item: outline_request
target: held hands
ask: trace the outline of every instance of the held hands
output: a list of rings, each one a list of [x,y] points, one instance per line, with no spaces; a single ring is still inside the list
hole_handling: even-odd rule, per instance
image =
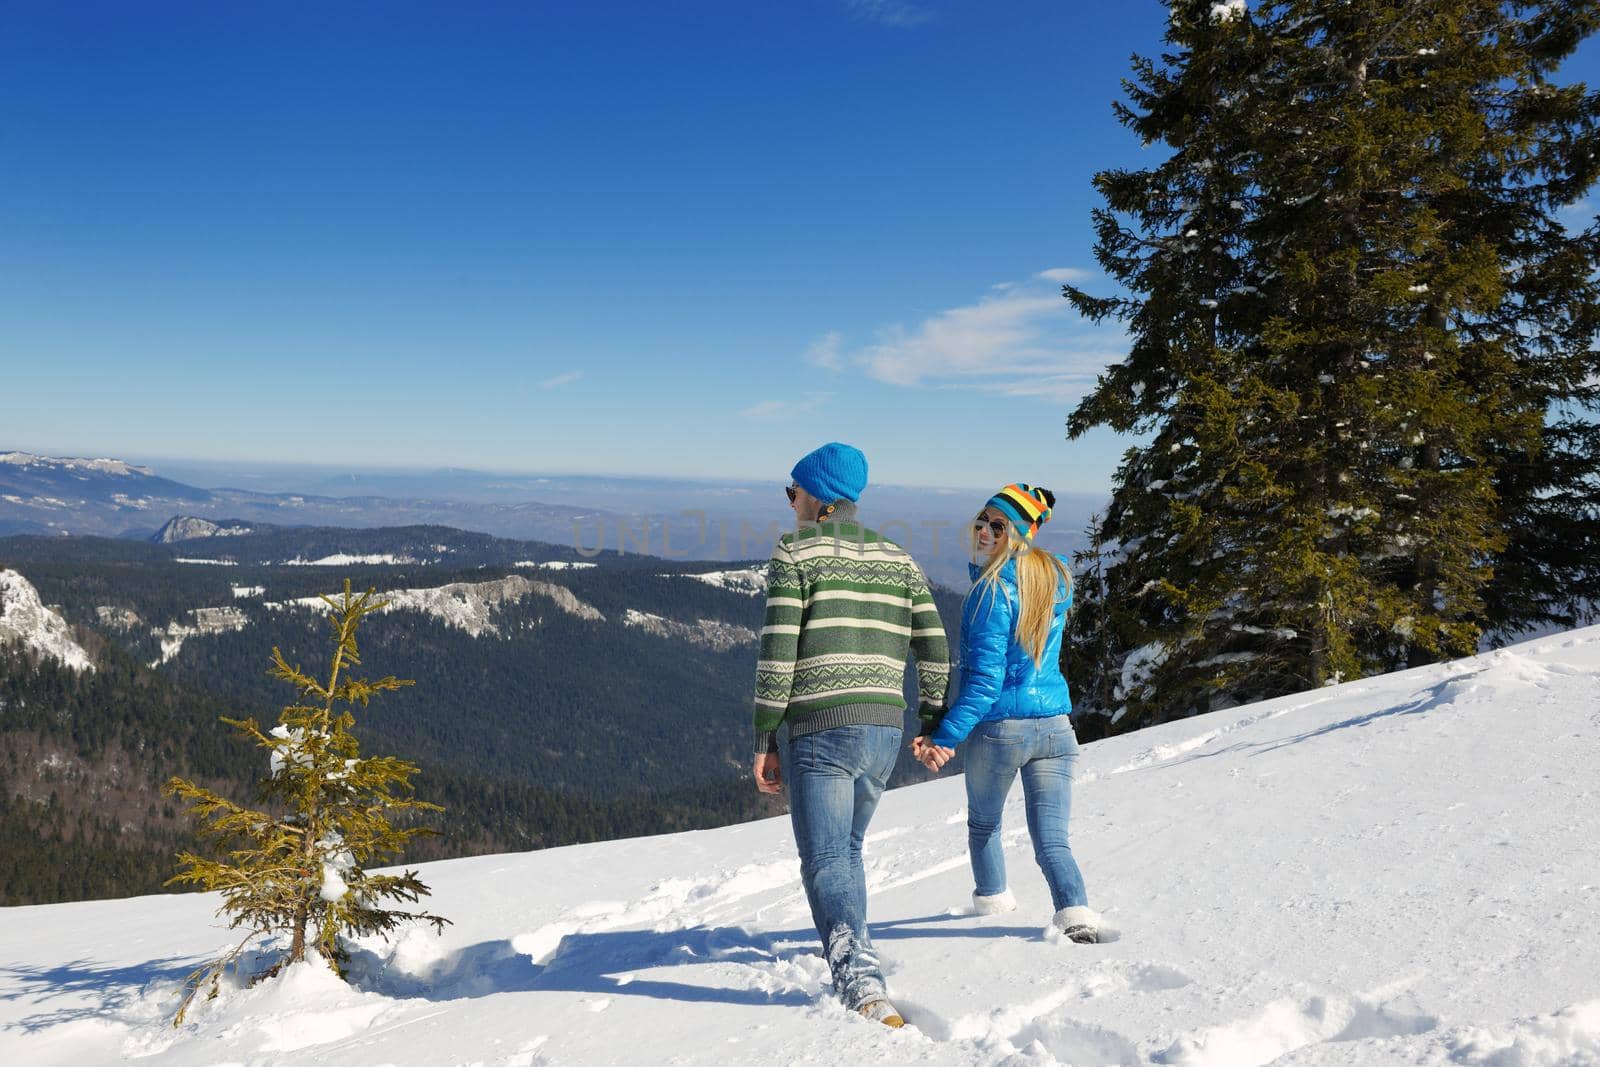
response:
[[[777,752],[758,753],[754,759],[753,771],[758,791],[764,794],[780,794],[783,786],[779,756]]]
[[[954,755],[954,750],[933,743],[925,737],[920,736],[913,739],[911,746],[914,757],[931,772],[937,773]]]

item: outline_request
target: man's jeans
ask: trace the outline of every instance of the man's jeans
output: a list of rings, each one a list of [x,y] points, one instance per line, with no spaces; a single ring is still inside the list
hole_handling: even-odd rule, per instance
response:
[[[825,729],[796,737],[789,742],[790,813],[801,864],[802,881],[835,988],[848,1008],[855,1009],[884,995],[884,980],[866,926],[866,895],[862,845],[868,825],[896,761],[901,737],[900,728],[874,725],[851,725]]]
[[[1002,811],[1008,793],[1020,769],[1024,790],[1027,822],[1035,857],[1049,885],[1055,910],[1088,904],[1083,878],[1067,842],[1073,771],[1080,750],[1067,715],[1034,719],[1008,719],[978,724],[971,734],[965,755],[965,776],[968,799],[969,848],[977,895],[990,896],[1005,892],[1007,884],[1000,828]]]

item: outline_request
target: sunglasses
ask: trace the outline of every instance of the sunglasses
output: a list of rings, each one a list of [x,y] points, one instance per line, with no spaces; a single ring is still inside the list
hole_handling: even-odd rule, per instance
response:
[[[792,484],[784,488],[788,500],[791,504],[795,501],[798,490],[798,486]]]
[[[1000,538],[1005,535],[1008,523],[1004,520],[987,520],[979,519],[974,522],[974,530],[980,530],[986,526],[989,528],[996,538]]]

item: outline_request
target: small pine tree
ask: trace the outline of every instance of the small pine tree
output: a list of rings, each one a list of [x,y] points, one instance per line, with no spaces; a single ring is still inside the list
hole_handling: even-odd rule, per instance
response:
[[[1112,639],[1111,608],[1106,599],[1106,568],[1109,557],[1102,533],[1102,516],[1095,514],[1090,517],[1086,535],[1089,548],[1074,551],[1074,606],[1067,623],[1068,635],[1062,646],[1061,668],[1072,690],[1074,721],[1080,741],[1092,741],[1104,736],[1110,731],[1118,707],[1115,690],[1117,663]]]
[[[307,703],[284,707],[276,726],[265,732],[254,719],[222,719],[269,753],[271,774],[259,787],[260,802],[270,810],[250,809],[188,780],[172,778],[165,790],[186,800],[202,834],[228,853],[224,861],[185,852],[177,857],[184,869],[167,883],[190,883],[224,896],[218,913],[230,916],[230,926],[250,931],[233,950],[190,975],[189,989],[173,1023],[180,1024],[195,993],[206,984],[214,998],[221,974],[254,938],[288,933],[288,952],[257,979],[269,977],[287,964],[303,961],[312,945],[335,972],[342,975],[347,956],[340,935],[386,934],[405,921],[429,922],[439,931],[450,921],[439,916],[382,907],[384,899],[415,902],[430,891],[410,869],[399,875],[370,874],[364,869],[371,860],[398,856],[413,837],[436,832],[424,826],[395,827],[390,815],[442,811],[439,806],[410,797],[416,765],[393,757],[360,757],[351,707],[366,707],[373,695],[413,684],[390,676],[369,681],[347,673],[361,663],[355,634],[362,619],[385,605],[372,599],[373,589],[354,597],[347,579],[341,600],[324,597],[333,634],[333,652],[325,684],[289,664],[274,646],[270,674],[292,685]]]

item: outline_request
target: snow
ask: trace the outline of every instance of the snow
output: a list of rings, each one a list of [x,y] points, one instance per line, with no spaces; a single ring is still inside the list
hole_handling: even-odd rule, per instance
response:
[[[1246,13],[1246,0],[1221,0],[1221,2],[1213,3],[1209,12],[1210,17],[1214,22],[1227,23],[1244,17]]]
[[[589,621],[604,621],[604,614],[562,586],[512,575],[505,578],[478,583],[452,583],[436,587],[383,591],[375,598],[385,603],[380,612],[403,610],[421,612],[442,620],[446,625],[463,630],[473,637],[500,632],[491,617],[499,605],[518,601],[530,595],[545,596],[563,611]],[[266,607],[273,610],[308,609],[325,613],[328,604],[319,595],[279,602],[264,602]]]
[[[236,566],[237,562],[232,560],[197,558],[188,558],[178,557],[173,561],[183,564],[215,565],[222,566]]]
[[[1166,658],[1168,653],[1164,643],[1157,641],[1135,649],[1125,657],[1115,693],[1117,701],[1125,701],[1147,681],[1151,673],[1155,671]],[[1155,584],[1153,579],[1140,594],[1147,590]],[[1119,710],[1113,721],[1123,713]]]
[[[726,651],[739,645],[756,643],[759,635],[750,628],[712,619],[699,619],[690,624],[633,609],[626,609],[623,621],[626,626],[641,628],[647,632],[658,636],[678,639],[717,651]]]
[[[410,565],[424,562],[410,556],[387,553],[356,555],[341,553],[336,553],[313,560],[308,560],[298,557],[283,562],[283,566],[336,566],[361,565]]]
[[[153,471],[148,468],[136,466],[118,460],[108,459],[55,458],[14,451],[0,454],[0,463],[25,467],[36,466],[57,468],[73,471],[85,470],[122,476],[138,475],[153,476]]]
[[[764,595],[766,588],[766,574],[764,566],[737,570],[718,571],[689,574],[680,574],[675,576],[703,582],[716,587],[755,596]]]
[[[163,543],[177,543],[189,540],[246,535],[254,532],[251,527],[234,523],[224,525],[202,518],[191,516],[175,516],[166,523],[158,534],[157,539]]]
[[[585,562],[549,561],[518,561],[511,564],[515,567],[556,570],[573,569],[584,569],[595,568],[597,564]]]
[[[258,597],[264,595],[265,591],[265,586],[247,586],[231,585],[232,596],[237,599],[242,599]]]
[[[161,656],[151,664],[152,668],[168,662],[177,656],[186,640],[194,636],[213,635],[243,630],[249,623],[248,617],[238,608],[230,606],[191,609],[189,613],[194,623],[189,625],[173,621],[164,629],[154,629],[152,633],[160,639]]]
[[[0,568],[0,645],[18,644],[34,653],[47,657],[68,668],[81,672],[95,670],[92,661],[85,649],[74,639],[70,626],[62,616],[42,603],[35,587],[18,571]]]
[[[176,1031],[169,1019],[184,974],[237,937],[213,921],[216,896],[180,895],[0,910],[0,1062],[46,1066],[71,1063],[484,1065],[690,1063],[1162,1064],[1177,1067],[1386,1064],[1569,1067],[1600,1064],[1600,941],[1592,932],[1600,894],[1595,835],[1600,627],[1540,639],[1480,656],[1214,713],[1085,746],[1075,785],[1071,832],[1093,905],[1117,932],[1110,943],[1082,947],[1046,933],[1050,900],[1032,858],[1016,789],[1002,829],[1017,912],[970,915],[963,783],[947,777],[885,794],[865,843],[870,922],[907,1028],[896,1032],[849,1015],[827,994],[786,817],[713,830],[420,865],[430,909],[455,920],[441,938],[419,927],[357,947],[348,986],[314,963],[254,986],[232,978]]]

